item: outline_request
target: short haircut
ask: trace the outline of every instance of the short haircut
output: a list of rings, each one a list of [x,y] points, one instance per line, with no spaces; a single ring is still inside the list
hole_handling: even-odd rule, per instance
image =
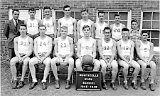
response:
[[[114,17],[119,16],[121,15],[119,14],[115,14]]]
[[[147,33],[149,36],[148,31],[149,30],[144,30],[146,31],[142,31],[141,34],[142,36],[143,33]]]
[[[25,24],[21,24],[19,28],[19,30],[21,26],[26,27],[27,29],[27,25]]]
[[[89,9],[85,8],[81,10],[81,14],[83,12],[87,12],[88,14],[88,10]]]
[[[110,34],[111,32],[111,28],[109,27],[105,27],[103,31],[104,33],[106,29],[107,30],[110,30]]]
[[[42,24],[37,27],[40,29],[40,27],[45,27],[46,30],[46,26]]]
[[[131,21],[131,25],[132,23],[133,22],[139,23],[138,22],[136,19],[134,19],[132,20]]]
[[[17,9],[12,9],[12,15],[15,11],[19,12],[19,10]]]
[[[98,13],[98,17],[100,13],[105,14],[105,12],[103,11],[99,11]]]
[[[83,31],[85,28],[89,28],[90,31],[90,26],[88,25],[84,25],[82,29]]]
[[[61,29],[68,29],[68,27],[66,26],[61,26]]]
[[[70,6],[69,5],[65,5],[63,8],[64,11],[65,9],[66,8],[70,8]]]
[[[28,11],[36,11],[36,9],[32,7],[31,9],[30,7]]]
[[[46,9],[50,9],[50,10],[52,9],[48,6],[46,6],[42,9],[45,10]]]
[[[122,32],[124,31],[128,31],[129,33],[129,29],[128,28],[124,28],[123,27]]]

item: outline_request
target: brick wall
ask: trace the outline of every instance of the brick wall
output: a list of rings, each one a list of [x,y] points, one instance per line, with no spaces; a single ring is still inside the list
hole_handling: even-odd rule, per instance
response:
[[[1,50],[0,56],[1,54],[1,59],[3,60],[6,58],[7,54],[6,39],[3,33],[4,26],[8,19],[9,18],[8,13],[8,9],[11,8],[16,8],[20,9],[23,8],[28,8],[32,7],[41,8],[47,5],[52,7],[55,9],[59,9],[63,7],[63,6],[67,4],[71,6],[73,8],[85,8],[85,7],[89,8],[89,14],[91,19],[95,21],[96,17],[96,11],[98,8],[105,9],[128,9],[132,10],[132,17],[130,18],[134,19],[133,18],[138,20],[140,23],[141,15],[141,10],[147,10],[145,9],[152,10],[159,10],[159,0],[1,0],[0,3],[0,34],[1,44],[0,52]]]

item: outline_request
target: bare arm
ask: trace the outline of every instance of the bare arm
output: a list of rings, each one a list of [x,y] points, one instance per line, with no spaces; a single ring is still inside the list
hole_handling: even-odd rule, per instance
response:
[[[49,45],[48,52],[46,53],[44,58],[46,58],[51,54],[52,48],[52,38],[48,37],[48,41],[49,39],[48,43]]]
[[[80,58],[81,58],[81,53],[80,55],[81,51],[81,39],[78,40],[77,51],[77,57]]]
[[[136,43],[136,50],[139,58],[145,62],[147,62],[145,60],[140,53],[140,48],[141,44],[138,40]]]
[[[80,21],[81,23],[80,19],[77,23],[77,42],[78,40],[79,38],[80,40]]]
[[[111,65],[112,60],[113,61],[116,54],[116,50],[117,52],[116,47],[116,43],[112,38],[113,42],[112,53],[112,57],[111,57],[109,62]]]
[[[97,57],[96,56],[96,41],[97,40],[93,39],[93,58]]]
[[[61,23],[61,19],[59,19],[58,22],[58,26],[57,37],[61,36],[60,35],[60,31]]]
[[[22,58],[21,57],[18,51],[18,38],[17,36],[14,40],[14,50],[15,54],[18,58]]]
[[[38,54],[38,46],[37,42],[38,38],[34,39],[34,53],[37,58],[40,59],[39,55]]]
[[[53,20],[54,32],[54,38],[56,38],[57,34],[57,29],[55,28],[57,28],[56,24],[56,20]]]
[[[73,55],[73,39],[71,38],[69,38],[70,49],[70,53],[68,57],[72,57]]]
[[[73,25],[73,29],[74,39],[75,37],[74,42],[77,42],[77,38],[76,40],[77,36],[76,31],[76,27],[77,23],[76,25],[76,20],[75,18]]]
[[[105,57],[103,56],[102,49],[102,40],[100,40],[99,39],[98,44],[99,53],[102,59],[105,60]]]
[[[153,47],[154,47],[153,43],[150,42],[150,56],[148,61],[149,63],[152,59],[154,55]]]
[[[91,21],[91,35],[93,39],[95,35],[94,32],[96,31],[94,29],[95,25],[94,27],[94,22]]]
[[[131,53],[130,58],[130,63],[133,59],[134,49],[134,43],[135,42],[131,41],[131,51],[130,55]]]

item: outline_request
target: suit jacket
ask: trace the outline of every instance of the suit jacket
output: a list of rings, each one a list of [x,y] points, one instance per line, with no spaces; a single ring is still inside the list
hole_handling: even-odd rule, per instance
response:
[[[24,24],[24,22],[20,20],[18,20],[18,24],[16,28],[16,25],[14,23],[13,19],[12,19],[10,20],[9,20],[7,24],[6,24],[4,29],[4,33],[8,40],[8,48],[14,48],[14,38],[20,35],[19,31],[18,31],[21,24]]]

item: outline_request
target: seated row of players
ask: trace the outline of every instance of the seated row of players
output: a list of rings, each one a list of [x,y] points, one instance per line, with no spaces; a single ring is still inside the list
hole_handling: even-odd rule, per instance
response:
[[[99,71],[101,65],[101,69],[103,76],[103,89],[107,89],[105,78],[106,68],[111,66],[112,70],[112,76],[111,87],[115,90],[117,89],[115,85],[115,80],[117,75],[118,69],[118,64],[123,67],[124,81],[124,89],[128,89],[127,79],[128,69],[130,66],[135,68],[133,73],[134,77],[132,81],[132,87],[137,90],[137,76],[140,71],[140,65],[142,69],[141,72],[141,88],[146,90],[145,82],[144,77],[145,70],[147,65],[150,65],[151,69],[151,77],[150,88],[153,92],[155,90],[154,81],[156,74],[156,64],[152,61],[153,53],[153,43],[147,41],[148,35],[146,32],[142,32],[141,36],[141,40],[137,41],[136,45],[135,43],[129,38],[129,31],[126,27],[122,29],[122,39],[117,42],[111,38],[111,30],[108,26],[103,29],[104,38],[98,40],[98,47],[100,55],[100,60],[96,59],[96,40],[91,37],[91,29],[88,25],[84,25],[82,29],[84,36],[78,40],[77,51],[77,55],[78,59],[76,61],[76,67],[77,71],[82,71],[83,56],[89,55],[93,58],[93,62],[94,66],[93,71]],[[42,89],[47,89],[46,79],[48,75],[50,70],[50,65],[52,70],[55,77],[55,85],[56,89],[60,89],[59,80],[57,73],[57,68],[56,64],[58,63],[64,65],[69,64],[68,69],[68,76],[65,89],[69,89],[71,87],[70,80],[72,72],[74,67],[73,50],[74,50],[73,45],[73,39],[67,35],[68,31],[68,27],[64,26],[60,27],[60,36],[54,40],[55,47],[54,47],[55,57],[51,59],[49,55],[54,53],[51,52],[53,43],[52,39],[49,36],[45,35],[46,30],[46,26],[42,25],[39,27],[40,36],[34,39],[34,49],[33,46],[33,39],[26,35],[27,30],[26,25],[21,25],[19,31],[21,35],[14,39],[14,48],[16,56],[11,59],[10,63],[11,67],[12,79],[12,89],[24,87],[24,78],[27,68],[28,62],[32,78],[32,83],[29,89],[33,89],[37,84],[35,64],[41,63],[45,64],[44,73],[42,83]],[[17,80],[17,72],[15,64],[19,62],[23,62],[22,72],[22,76],[19,82]],[[135,44],[138,56],[137,56],[139,60],[135,61],[134,52]],[[35,57],[30,58],[33,50]],[[117,52],[119,57],[116,60],[115,57]],[[116,50],[117,47],[117,51]]]

